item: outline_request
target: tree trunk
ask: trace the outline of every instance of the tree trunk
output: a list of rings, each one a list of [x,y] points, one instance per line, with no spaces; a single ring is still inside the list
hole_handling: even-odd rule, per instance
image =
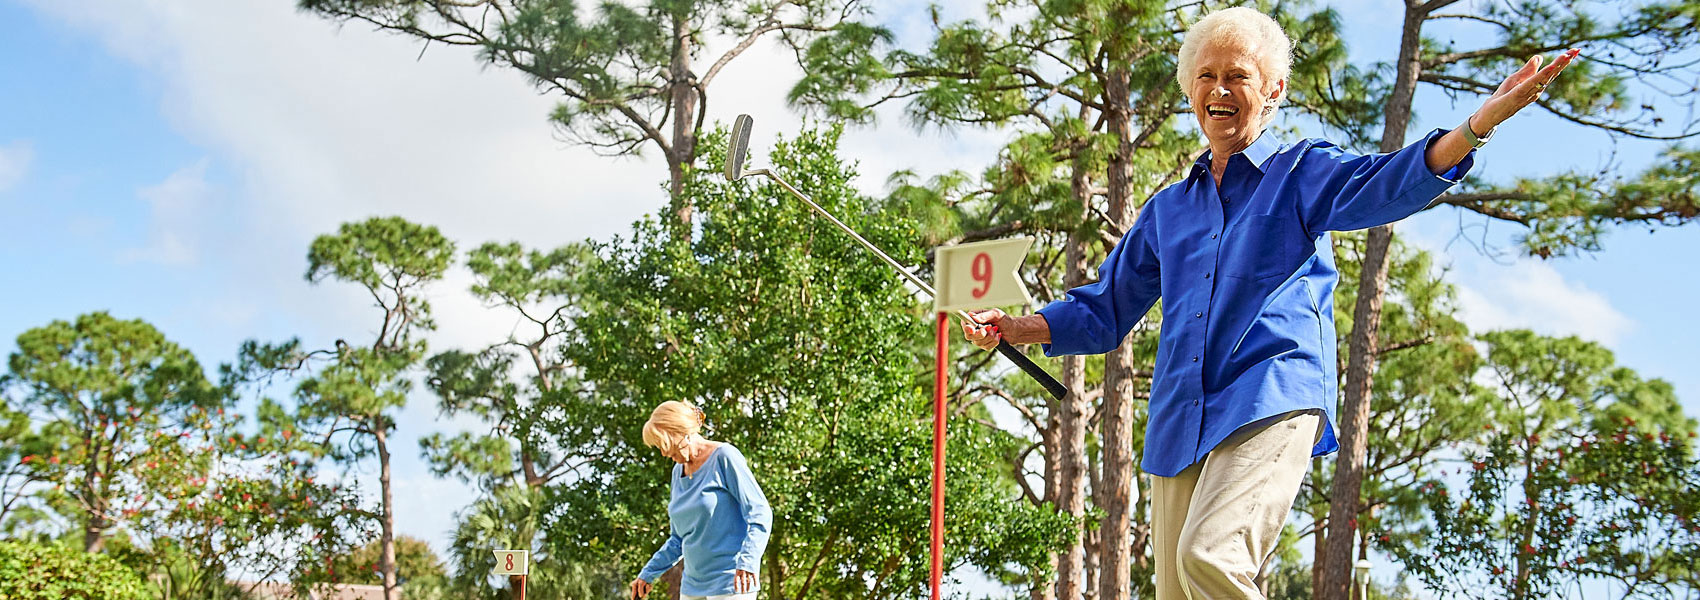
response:
[[[1075,600],[1080,598],[1084,587],[1082,529],[1085,510],[1085,477],[1086,473],[1085,444],[1086,407],[1080,399],[1084,396],[1085,370],[1085,357],[1071,355],[1063,360],[1063,383],[1070,391],[1062,402],[1063,409],[1059,419],[1059,462],[1056,507],[1071,519],[1071,532],[1067,548],[1057,555],[1056,599]],[[1071,248],[1078,245],[1071,241]]]
[[[1130,561],[1130,569],[1146,575],[1155,571],[1145,550],[1149,547],[1152,528],[1147,516],[1151,498],[1150,485],[1141,486],[1140,470],[1136,469],[1130,481],[1134,494],[1131,510]],[[1139,580],[1146,585],[1154,585],[1154,581],[1147,578]],[[1130,592],[1129,597],[1142,597],[1142,595]],[[1132,577],[1130,576],[1130,589],[1132,586]]]
[[[1394,233],[1390,225],[1373,228],[1368,232],[1354,313],[1338,437],[1341,448],[1336,464],[1330,501],[1327,539],[1339,542],[1325,545],[1319,558],[1322,577],[1314,582],[1313,595],[1316,600],[1344,600],[1350,598],[1352,581],[1352,542],[1359,512],[1362,483],[1367,456],[1370,395],[1376,363],[1379,327],[1388,269],[1388,254]],[[1406,8],[1395,85],[1387,106],[1380,152],[1392,152],[1403,146],[1416,85],[1421,69],[1418,52],[1424,13],[1414,6]]]
[[[103,551],[105,539],[104,532],[111,526],[108,520],[101,516],[91,514],[85,528],[84,537],[84,548],[86,553],[99,553]]]
[[[1062,402],[1053,400],[1047,396],[1047,418],[1045,427],[1041,432],[1041,442],[1044,449],[1044,485],[1041,491],[1041,501],[1048,503],[1053,507],[1060,506],[1058,499],[1061,482],[1060,466],[1061,462],[1061,424]],[[1030,600],[1056,600],[1054,582],[1045,582],[1033,581],[1029,590]],[[1053,574],[1057,571],[1060,555],[1053,554],[1050,559]],[[1064,383],[1068,382],[1065,375]],[[1067,363],[1065,358],[1065,373]]]
[[[685,239],[689,239],[693,205],[682,197],[684,169],[694,161],[696,116],[699,99],[695,75],[691,71],[692,34],[687,14],[681,11],[673,16],[674,51],[669,70],[671,76],[672,150],[667,158],[670,177],[670,192],[676,216],[685,227]]]
[[[109,509],[109,502],[97,492],[97,476],[100,469],[96,466],[85,470],[82,486],[83,499],[87,506],[87,519],[84,526],[84,548],[86,553],[98,553],[103,550],[106,532],[112,525],[111,520],[106,517]],[[99,465],[96,461],[90,462]]]
[[[1099,508],[1105,513],[1099,526],[1100,559],[1098,595],[1099,600],[1130,600],[1131,526],[1133,471],[1132,427],[1135,362],[1136,358],[1131,348],[1119,345],[1106,356],[1104,389],[1100,408],[1100,431],[1102,486],[1097,495]],[[1111,134],[1117,136],[1118,148],[1109,161],[1107,179],[1109,218],[1116,229],[1126,232],[1138,216],[1132,201],[1129,181],[1132,157],[1129,91],[1130,73],[1125,65],[1110,71],[1105,92],[1107,119]]]
[[[1072,530],[1068,547],[1058,555],[1056,593],[1058,599],[1075,600],[1081,598],[1085,586],[1083,581],[1084,553],[1082,542],[1083,517],[1085,513],[1085,481],[1087,474],[1085,435],[1089,417],[1085,396],[1085,358],[1080,356],[1064,357],[1062,382],[1070,391],[1062,401],[1058,424],[1058,480],[1056,506],[1072,520]],[[1070,233],[1065,251],[1065,287],[1072,288],[1086,284],[1087,261],[1086,248],[1090,240],[1078,230]],[[1089,202],[1091,195],[1087,167],[1077,158],[1071,178],[1073,197],[1083,203]]]
[[[398,600],[397,578],[395,556],[394,531],[394,511],[393,492],[391,482],[391,467],[390,454],[387,448],[387,437],[382,417],[378,416],[371,419],[380,465],[380,482],[382,498],[381,545],[380,568],[382,575],[385,600]]]
[[[1100,531],[1095,528],[1087,528],[1083,536],[1083,577],[1081,585],[1083,600],[1096,600],[1098,596],[1097,589],[1093,584],[1100,579],[1100,565],[1102,544]],[[1096,494],[1092,492],[1090,497],[1096,498]]]
[[[1325,516],[1324,521],[1319,523],[1312,536],[1313,542],[1313,554],[1316,558],[1311,566],[1313,587],[1313,599],[1319,597],[1324,577],[1324,559],[1328,548],[1327,541],[1327,521]]]

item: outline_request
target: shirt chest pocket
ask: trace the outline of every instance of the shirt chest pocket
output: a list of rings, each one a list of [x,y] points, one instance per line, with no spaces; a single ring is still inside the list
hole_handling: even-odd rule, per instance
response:
[[[1302,240],[1295,220],[1281,215],[1251,215],[1242,220],[1229,231],[1221,250],[1220,269],[1227,276],[1239,279],[1260,280],[1291,275],[1301,261],[1298,250]]]

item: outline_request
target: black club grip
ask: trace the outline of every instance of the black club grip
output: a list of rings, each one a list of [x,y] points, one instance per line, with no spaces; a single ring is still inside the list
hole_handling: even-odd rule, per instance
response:
[[[1061,383],[1019,350],[1006,341],[1000,341],[997,351],[1017,366],[1045,388],[1054,399],[1061,400],[1067,395],[1068,389]]]

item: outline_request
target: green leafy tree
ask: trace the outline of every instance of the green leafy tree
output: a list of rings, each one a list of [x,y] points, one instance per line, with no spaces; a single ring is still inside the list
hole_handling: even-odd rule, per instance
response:
[[[301,441],[262,426],[256,433],[241,434],[242,419],[233,414],[209,420],[195,436],[201,456],[211,457],[214,468],[199,477],[161,483],[155,492],[170,500],[137,521],[137,545],[127,552],[129,562],[156,583],[162,598],[222,600],[241,597],[266,581],[287,580],[303,585],[330,580],[332,574],[323,568],[324,560],[372,537],[373,514],[359,508],[357,490],[315,480],[316,464],[300,460],[289,450]]]
[[[641,221],[632,235],[601,245],[583,288],[596,308],[574,320],[579,339],[564,348],[590,392],[544,424],[562,438],[586,441],[579,453],[590,458],[573,484],[547,488],[548,515],[574,515],[543,524],[554,560],[618,565],[629,578],[666,538],[667,460],[641,442],[640,428],[655,403],[671,399],[691,401],[707,410],[710,436],[743,448],[776,514],[762,573],[764,593],[773,598],[828,597],[891,598],[919,594],[927,581],[925,538],[930,456],[925,351],[931,328],[890,268],[775,187],[728,182],[714,174],[692,172],[684,189],[704,216],[698,235],[687,239],[673,222]],[[1001,432],[968,425],[984,408],[962,405],[949,443],[947,565],[1040,571],[1058,540],[1060,519],[1023,502],[1008,470],[997,467],[1019,450],[1020,442]],[[903,262],[921,258],[913,224],[886,215],[882,206],[858,195],[848,185],[853,173],[835,154],[838,129],[803,134],[776,147],[768,162],[808,189],[814,199]],[[725,137],[715,132],[707,144],[709,161],[720,161]]]
[[[424,540],[404,535],[394,539],[396,575],[401,582],[405,598],[413,599],[432,594],[441,594],[440,589],[446,577],[446,571],[442,561]],[[379,568],[382,559],[383,549],[381,540],[375,540],[348,553],[335,557],[331,561],[331,570],[339,575],[341,582],[382,585],[385,573]]]
[[[27,414],[10,409],[11,403],[0,403],[0,530],[11,534],[15,531],[12,519],[15,510],[28,510],[28,503],[34,484],[44,479],[39,464],[31,464],[37,458],[30,454],[29,446],[33,444],[34,431]],[[0,393],[5,387],[4,379],[0,377]]]
[[[1277,558],[1267,572],[1266,597],[1270,600],[1309,600],[1312,596],[1312,580],[1313,570],[1311,566],[1302,562],[1295,552],[1295,556]],[[1420,594],[1404,581],[1390,587],[1372,578],[1367,585],[1367,600],[1416,600],[1427,597]]]
[[[112,557],[76,550],[58,545],[35,544],[15,541],[0,541],[0,598],[23,600],[147,600],[150,596],[142,578]]]
[[[1429,545],[1381,544],[1429,585],[1444,592],[1519,599],[1549,597],[1605,581],[1616,595],[1633,598],[1685,598],[1700,593],[1700,481],[1700,463],[1693,452],[1694,420],[1684,416],[1668,382],[1642,379],[1627,368],[1616,366],[1609,350],[1575,338],[1549,338],[1523,330],[1485,333],[1486,373],[1493,383],[1478,390],[1496,407],[1492,424],[1467,451],[1468,467],[1455,487],[1439,476],[1422,485],[1433,525]]]
[[[386,598],[394,600],[397,588],[394,553],[394,501],[391,483],[391,436],[395,425],[392,413],[404,406],[412,384],[408,373],[424,359],[426,343],[421,334],[435,328],[423,288],[440,279],[452,260],[455,246],[434,227],[418,225],[397,217],[380,217],[341,225],[337,233],[318,236],[309,247],[306,279],[313,283],[334,279],[358,285],[369,294],[382,316],[370,345],[354,346],[338,338],[333,349],[307,350],[298,339],[272,345],[249,341],[242,348],[238,368],[249,380],[283,372],[302,376],[295,390],[295,412],[291,414],[269,399],[261,402],[261,419],[279,438],[289,431],[301,439],[291,447],[353,467],[363,460],[375,457],[379,473],[380,501],[376,516],[383,550],[379,562]]]
[[[1700,134],[1700,121],[1668,122],[1662,116],[1691,106],[1700,95],[1690,86],[1664,86],[1662,81],[1690,81],[1697,74],[1693,62],[1677,58],[1697,47],[1696,4],[1686,1],[1634,3],[1507,0],[1461,4],[1454,0],[1405,0],[1397,61],[1373,70],[1393,73],[1387,85],[1332,89],[1339,93],[1321,98],[1346,98],[1359,106],[1366,97],[1382,105],[1379,151],[1388,152],[1404,146],[1413,114],[1413,100],[1420,83],[1432,86],[1469,105],[1495,91],[1504,77],[1531,56],[1580,47],[1583,59],[1569,68],[1535,104],[1560,119],[1625,140],[1678,140]],[[1598,173],[1565,173],[1545,178],[1517,178],[1508,183],[1469,183],[1437,202],[1526,227],[1519,240],[1529,254],[1546,257],[1595,248],[1608,226],[1629,222],[1650,225],[1686,223],[1700,213],[1689,181],[1694,163],[1690,152],[1674,146],[1667,155],[1671,160],[1636,176],[1624,177],[1607,168]],[[1328,515],[1325,534],[1328,539],[1351,540],[1366,504],[1362,498],[1374,378],[1384,340],[1379,332],[1392,236],[1391,225],[1369,230],[1353,313],[1355,328],[1349,341],[1340,415],[1340,448]],[[1316,598],[1333,600],[1349,598],[1352,547],[1328,543],[1319,557]],[[1350,107],[1335,112],[1353,114]]]
[[[576,334],[571,323],[589,308],[579,278],[595,256],[584,244],[570,244],[548,252],[526,250],[516,243],[486,243],[468,253],[467,264],[476,279],[470,291],[488,305],[516,315],[524,327],[509,334],[508,338],[478,351],[449,350],[428,359],[426,385],[440,398],[440,410],[446,417],[477,418],[487,429],[454,435],[432,434],[420,440],[423,452],[437,475],[451,475],[484,491],[485,496],[463,513],[455,535],[456,584],[460,592],[485,597],[492,593],[485,576],[493,567],[490,547],[542,549],[539,490],[569,478],[583,458],[570,451],[585,441],[560,438],[539,424],[556,417],[559,405],[575,402],[587,392],[562,354],[562,346]],[[535,594],[577,597],[606,595],[589,590],[613,579],[613,570],[552,560],[540,553],[527,587]],[[508,582],[508,594],[518,598],[517,580]],[[492,526],[496,523],[530,523],[525,527]]]
[[[668,166],[675,214],[683,222],[690,222],[693,206],[679,198],[687,168],[693,166],[700,150],[698,140],[708,107],[709,89],[725,67],[759,42],[771,40],[796,48],[823,32],[854,25],[853,17],[864,11],[859,0],[745,0],[734,2],[694,0],[659,0],[636,3],[603,2],[588,10],[573,0],[299,0],[301,8],[330,19],[361,21],[423,42],[475,48],[486,62],[524,73],[542,91],[562,99],[551,118],[570,139],[607,155],[629,155],[649,145],[661,152]],[[712,39],[731,45],[711,60],[704,56]]]
[[[489,425],[487,430],[448,436],[433,434],[422,439],[422,449],[437,475],[450,475],[487,491],[516,480],[532,487],[550,484],[570,471],[573,462],[560,452],[561,441],[543,437],[532,425],[555,403],[567,401],[584,392],[561,355],[561,343],[572,335],[571,321],[586,308],[577,277],[594,258],[587,247],[576,243],[548,252],[526,251],[517,244],[486,243],[469,253],[468,265],[475,277],[472,293],[487,304],[515,313],[531,331],[522,335],[517,330],[506,339],[476,353],[454,350],[438,353],[427,362],[427,386],[441,399],[440,408],[446,417],[473,417]],[[515,378],[517,363],[523,363],[525,378]]]
[[[210,468],[210,460],[185,443],[186,438],[224,410],[224,397],[209,383],[195,357],[143,320],[120,320],[100,311],[26,331],[17,338],[18,350],[9,357],[10,381],[23,389],[10,408],[41,423],[21,462],[35,465],[29,476],[53,484],[62,514],[80,524],[83,550],[98,553],[114,528],[158,507],[162,499],[156,492],[172,483],[202,475]]]
[[[454,591],[466,597],[496,599],[518,597],[518,577],[509,577],[504,590],[491,585],[490,573],[497,567],[493,548],[540,548],[533,556],[526,586],[529,595],[539,597],[584,598],[615,598],[623,596],[630,571],[613,564],[574,560],[571,555],[562,556],[554,553],[556,547],[543,536],[547,522],[565,528],[571,516],[551,518],[543,512],[549,507],[546,488],[520,485],[510,485],[497,488],[462,511],[450,547],[457,558],[457,567],[453,582]]]

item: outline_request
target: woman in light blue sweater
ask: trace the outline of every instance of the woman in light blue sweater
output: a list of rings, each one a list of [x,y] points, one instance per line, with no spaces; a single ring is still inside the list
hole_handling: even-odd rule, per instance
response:
[[[705,419],[701,410],[684,402],[668,401],[657,407],[643,429],[643,441],[677,463],[671,473],[670,536],[630,585],[633,595],[646,596],[653,581],[681,559],[685,560],[680,597],[690,600],[755,600],[760,560],[768,540],[772,517],[769,505],[741,453],[729,444],[707,440],[699,434]]]

